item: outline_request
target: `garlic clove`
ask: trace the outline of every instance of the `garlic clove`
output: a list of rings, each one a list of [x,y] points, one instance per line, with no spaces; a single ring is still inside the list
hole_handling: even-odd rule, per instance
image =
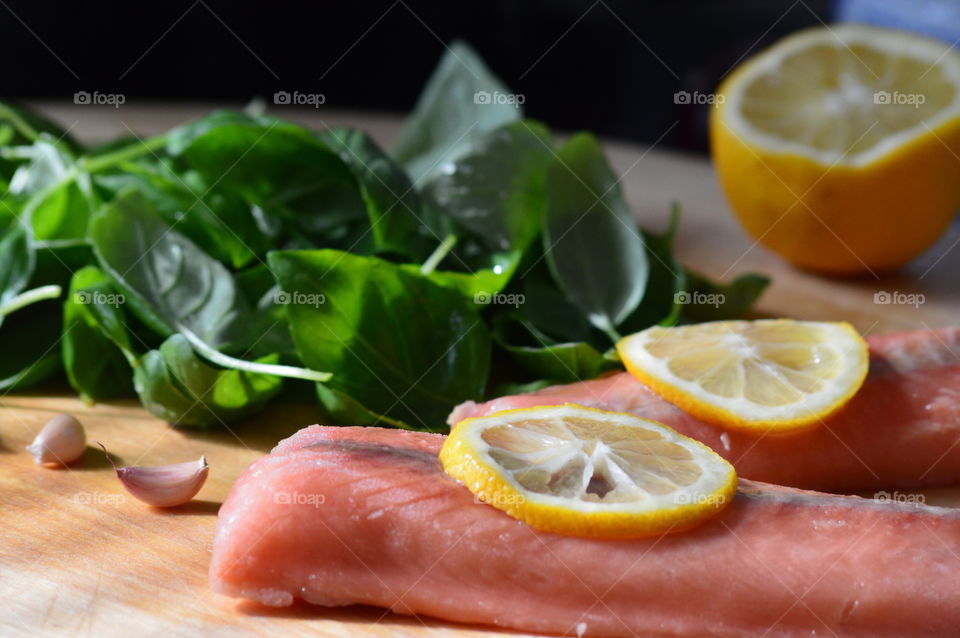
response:
[[[86,439],[84,429],[78,420],[71,415],[63,413],[54,417],[43,427],[34,440],[26,449],[32,454],[36,463],[40,465],[47,464],[57,464],[66,465],[82,457],[86,448]]]
[[[208,465],[204,456],[195,461],[159,466],[135,467],[114,467],[117,475],[127,492],[142,501],[156,507],[172,507],[186,503],[194,497],[202,487],[208,475]],[[113,464],[103,445],[98,442],[109,460]]]
[[[204,484],[208,474],[208,465],[204,456],[197,461],[150,467],[125,467],[117,470],[117,474],[127,491],[140,500],[157,507],[169,507],[186,503],[196,495]]]

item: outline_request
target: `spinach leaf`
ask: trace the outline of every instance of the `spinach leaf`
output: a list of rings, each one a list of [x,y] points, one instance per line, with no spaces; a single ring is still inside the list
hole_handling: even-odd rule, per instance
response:
[[[458,271],[436,270],[425,275],[429,279],[438,284],[458,291],[466,298],[480,305],[490,303],[490,299],[501,291],[507,285],[515,270],[517,259],[515,255],[508,254],[496,255],[491,255],[493,261],[498,262],[489,268],[480,268],[471,273]],[[413,274],[421,274],[421,267],[404,263],[401,267]]]
[[[296,352],[290,331],[284,304],[290,302],[289,298],[284,296],[276,283],[273,275],[265,265],[259,264],[237,274],[235,279],[238,287],[252,309],[251,330],[253,334],[260,335],[250,349],[251,356],[258,357],[273,353],[289,354]]]
[[[327,130],[320,134],[320,138],[339,155],[357,179],[369,217],[369,228],[378,251],[404,255],[419,262],[429,253],[427,238],[421,231],[424,227],[420,217],[425,214],[420,203],[420,198],[405,171],[401,168],[366,134],[357,130],[339,128]]]
[[[286,306],[294,339],[301,359],[308,366],[338,371],[320,392],[321,402],[336,420],[357,419],[357,410],[344,408],[344,396],[351,399],[349,407],[363,406],[368,417],[361,423],[403,424],[422,430],[443,430],[446,415],[458,402],[482,396],[490,364],[490,337],[473,304],[458,293],[386,261],[331,250],[274,252],[269,255],[269,265],[290,301]]]
[[[312,238],[350,221],[366,219],[367,211],[354,175],[341,158],[316,135],[297,126],[268,118],[256,118],[238,114],[219,114],[192,125],[190,129],[172,136],[168,144],[168,151],[202,176],[206,183],[218,185],[242,196],[250,203],[257,206],[267,218],[282,220],[291,231]]]
[[[32,276],[35,266],[35,256],[29,231],[16,219],[0,239],[0,308],[16,296],[26,287]],[[4,314],[0,311],[0,323],[3,322]]]
[[[5,159],[21,161],[10,180],[9,191],[16,195],[33,195],[57,183],[69,170],[73,164],[73,158],[69,156],[49,138],[45,136],[28,145],[3,148],[2,154]]]
[[[169,227],[161,220],[145,196],[135,191],[125,191],[100,211],[91,221],[90,238],[100,265],[117,284],[135,313],[154,330],[165,337],[183,329],[188,329],[213,348],[225,348],[245,341],[249,308],[237,292],[232,276],[221,263],[208,256],[192,242]]]
[[[40,382],[62,369],[59,334],[61,329],[62,316],[59,301],[47,300],[32,305],[9,315],[0,330],[0,343],[4,344],[3,355],[0,359],[0,390],[6,391],[23,389]]]
[[[21,226],[16,233],[25,232],[24,238],[14,244],[20,247],[15,250],[26,262],[21,261],[15,288],[20,287],[28,289],[0,304],[0,319],[7,314],[7,320],[0,329],[0,343],[4,344],[4,355],[0,361],[0,389],[21,389],[40,382],[61,369],[61,356],[63,321],[63,304],[56,300],[70,280],[73,270],[90,257],[90,250],[82,244],[51,245],[35,244],[28,239],[29,233]],[[15,253],[11,251],[0,253],[8,257]],[[26,244],[28,255],[21,252]]]
[[[493,297],[507,287],[519,266],[523,252],[516,250],[501,252],[490,252],[467,236],[467,241],[459,242],[455,235],[449,235],[445,241],[453,247],[441,262],[450,269],[437,270],[427,268],[427,262],[421,265],[411,264],[400,265],[411,273],[425,276],[437,284],[460,291],[466,298],[481,306],[489,303]]]
[[[99,299],[107,303],[86,303],[83,310],[84,320],[88,320],[90,325],[97,328],[101,336],[110,342],[124,357],[129,365],[127,372],[136,364],[141,348],[134,347],[133,342],[145,347],[151,347],[142,337],[143,328],[135,322],[134,318],[127,315],[122,306],[126,303],[126,299],[104,272],[98,272],[103,279],[97,279],[92,273],[83,276],[93,282],[90,286],[83,288],[79,292],[100,290],[108,296]],[[89,301],[94,298],[89,295],[84,298],[77,299],[77,301]],[[94,265],[87,268],[99,271]],[[150,333],[151,340],[157,339]]]
[[[590,134],[578,134],[559,149],[547,172],[547,201],[544,231],[544,250],[547,262],[559,286],[597,328],[605,332],[615,341],[618,336],[615,329],[638,305],[643,298],[648,278],[649,266],[642,238],[631,213],[619,190],[617,180],[606,161],[599,143]]]
[[[285,123],[278,119],[260,115],[253,115],[225,109],[218,109],[201,118],[180,125],[172,129],[165,134],[167,152],[173,156],[181,155],[198,139],[219,128],[236,125],[268,128],[274,126],[281,126],[299,129],[292,124]]]
[[[16,220],[22,219],[22,198],[17,197],[9,193],[8,185],[0,178],[0,189],[7,188],[6,192],[0,195],[0,241],[6,232]]]
[[[193,171],[178,173],[164,163],[127,165],[124,172],[99,176],[96,183],[114,196],[127,188],[135,188],[147,198],[166,223],[193,241],[208,254],[234,268],[243,267],[274,246],[278,229],[258,219],[255,208],[234,192],[215,187],[209,188],[199,174]]]
[[[514,97],[505,84],[492,73],[473,49],[463,42],[454,42],[449,46],[422,92],[413,111],[393,147],[392,154],[396,160],[405,166],[415,184],[434,172],[472,138],[522,117],[522,110],[508,99]]]
[[[216,368],[198,357],[185,337],[176,333],[166,340],[158,350],[148,351],[136,364],[134,374],[134,386],[144,407],[154,415],[176,425],[194,427],[204,427],[230,423],[257,411],[282,389],[283,380],[277,376]],[[258,363],[275,364],[278,359],[276,354],[257,359]]]
[[[132,384],[145,408],[153,414],[178,425],[205,426],[228,423],[255,411],[282,389],[282,379],[271,375],[219,369],[198,357],[185,337],[178,334],[171,336],[156,349],[139,356],[131,345],[126,319],[121,308],[124,300],[105,275],[92,266],[78,272],[75,277],[74,294],[68,302],[67,317],[73,311],[78,318],[76,324],[64,331],[64,358],[71,384],[92,399],[103,398],[125,392],[131,385],[131,365],[133,369]],[[275,363],[279,357],[274,354],[257,358],[258,363]],[[104,362],[109,359],[112,367]]]
[[[93,193],[89,174],[79,173],[76,178],[32,199],[24,209],[24,216],[30,220],[36,240],[72,240],[81,239],[86,236],[88,223],[93,211],[98,207],[99,201]]]
[[[92,212],[99,204],[91,185],[90,175],[79,168],[74,157],[54,140],[43,135],[31,145],[2,148],[2,155],[8,159],[27,160],[18,165],[10,181],[9,192],[26,200],[20,217],[28,221],[37,240],[79,239],[85,236],[87,223]]]
[[[442,430],[442,428],[425,426],[415,427],[404,422],[376,412],[366,407],[359,401],[344,392],[339,391],[327,384],[316,384],[316,395],[327,414],[341,424],[374,426],[421,430]]]
[[[605,355],[588,343],[580,342],[552,343],[535,329],[532,325],[502,315],[496,322],[493,334],[497,345],[508,353],[512,361],[532,378],[548,380],[552,383],[570,383],[591,379],[603,372],[619,367],[616,358]],[[537,345],[517,345],[524,341],[528,342],[532,341]]]
[[[644,240],[650,266],[650,272],[645,294],[641,303],[619,328],[625,334],[636,332],[647,328],[655,324],[666,325],[674,325],[679,321],[687,278],[685,269],[675,258],[671,249],[679,221],[679,210],[675,207],[672,212],[670,224],[667,231],[661,235],[644,232]]]
[[[523,302],[520,306],[520,312],[525,324],[536,327],[538,332],[546,333],[551,342],[563,341],[570,342],[587,341],[591,335],[591,325],[575,305],[544,276],[540,276],[540,270],[536,269],[528,274],[522,281],[522,295]]]
[[[74,273],[68,295],[64,303],[62,351],[63,363],[68,381],[86,403],[130,393],[132,389],[130,364],[122,351],[107,334],[125,344],[130,349],[122,309],[124,297],[114,289],[106,275],[94,266],[88,266]]]
[[[529,261],[534,238],[540,231],[544,210],[544,179],[550,151],[549,133],[536,123],[519,122],[489,133],[467,147],[458,158],[447,164],[444,173],[430,180],[424,189],[425,208],[442,222],[434,228],[447,235],[439,248],[423,265],[421,271],[437,283],[457,289],[483,306],[506,289],[523,262]]]
[[[620,362],[599,352],[590,344],[582,342],[545,345],[540,347],[500,345],[509,352],[515,362],[536,379],[550,380],[551,384],[571,383],[593,379],[603,372],[618,368]]]
[[[731,282],[726,284],[716,283],[703,276],[688,270],[688,283],[684,298],[683,316],[691,320],[698,321],[709,321],[730,319],[742,317],[747,313],[770,282],[769,278],[755,273],[748,273],[741,275]]]
[[[552,141],[548,130],[539,123],[520,121],[486,133],[469,143],[423,186],[423,194],[430,204],[447,214],[482,240],[489,249],[495,251],[523,250],[540,230],[545,204],[545,175],[551,156]]]

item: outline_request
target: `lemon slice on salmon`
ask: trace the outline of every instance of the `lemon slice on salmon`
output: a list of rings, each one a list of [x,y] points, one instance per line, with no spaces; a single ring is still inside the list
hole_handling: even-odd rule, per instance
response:
[[[626,369],[664,398],[690,414],[708,422],[735,429],[784,433],[816,426],[848,402],[862,385],[868,370],[868,349],[866,343],[849,323],[817,322],[777,319],[749,321],[719,321],[679,327],[653,327],[624,338],[616,346]]]
[[[602,538],[633,538],[689,529],[717,513],[732,500],[738,481],[733,467],[708,447],[657,422],[630,415],[566,404],[561,406],[537,407],[502,411],[483,417],[465,419],[456,425],[442,447],[440,458],[445,471],[473,492],[478,501],[493,506],[539,530],[563,534]]]

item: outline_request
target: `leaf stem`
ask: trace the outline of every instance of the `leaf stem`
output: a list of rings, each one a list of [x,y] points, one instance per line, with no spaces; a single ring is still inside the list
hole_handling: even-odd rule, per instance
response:
[[[142,141],[138,144],[133,144],[105,154],[81,158],[80,165],[88,172],[93,173],[113,166],[119,163],[134,159],[163,147],[167,142],[166,135],[161,135]]]
[[[13,109],[4,104],[0,104],[0,119],[6,120],[11,123],[18,132],[32,141],[36,141],[39,137],[39,133],[31,126]]]
[[[42,249],[68,248],[89,245],[89,242],[84,238],[67,238],[63,239],[34,240],[33,244],[35,248]]]
[[[62,288],[58,285],[46,285],[26,291],[12,298],[1,306],[0,304],[0,318],[32,304],[45,300],[54,299],[60,296],[62,292]]]
[[[616,330],[611,327],[607,327],[607,328],[602,329],[615,345],[617,343],[623,338]]]
[[[187,339],[198,354],[213,363],[227,368],[241,370],[253,373],[259,373],[283,377],[301,379],[318,382],[328,381],[333,375],[329,372],[321,372],[293,366],[260,363],[238,359],[222,353],[206,344],[202,339],[190,330],[180,325],[179,330]]]
[[[140,144],[123,148],[116,151],[93,157],[81,157],[54,183],[49,185],[32,196],[24,206],[25,217],[30,218],[34,209],[38,206],[52,193],[76,180],[82,173],[91,174],[152,152],[166,143],[166,135],[161,135],[144,141]],[[3,106],[0,104],[0,119],[4,118]]]
[[[589,318],[590,322],[597,328],[606,334],[614,344],[618,343],[622,338],[622,336],[618,333],[609,317],[605,315],[595,314],[591,314]]]
[[[425,260],[420,269],[421,274],[428,275],[432,273],[457,243],[458,237],[454,234],[450,232],[442,241],[426,260]]]

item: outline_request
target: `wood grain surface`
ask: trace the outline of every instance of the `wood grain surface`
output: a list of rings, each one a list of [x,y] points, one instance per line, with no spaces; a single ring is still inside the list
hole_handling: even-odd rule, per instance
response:
[[[448,636],[503,636],[504,632],[396,615],[369,608],[324,609],[301,605],[277,611],[220,597],[209,590],[206,577],[217,510],[238,474],[282,438],[323,418],[313,406],[271,406],[257,416],[230,429],[206,432],[175,429],[144,412],[133,399],[85,406],[65,387],[46,387],[34,392],[0,396],[0,635],[128,636],[133,635]],[[706,160],[610,142],[607,146],[614,166],[625,175],[622,185],[643,226],[660,230],[666,223],[670,203],[677,200],[684,210],[677,245],[681,262],[725,280],[750,269],[770,275],[773,282],[757,309],[763,315],[850,321],[867,334],[950,325],[960,313],[960,247],[960,236],[954,227],[934,248],[897,276],[851,280],[826,279],[794,270],[748,238],[734,222]],[[101,440],[121,464],[154,465],[208,457],[210,478],[194,502],[168,511],[156,511],[125,495],[101,453],[90,446],[83,461],[66,469],[37,468],[24,448],[48,419],[59,412],[71,412],[84,423],[90,441]],[[181,107],[127,104],[121,109],[41,103],[40,107],[84,140],[100,140],[119,135],[152,135],[207,111],[208,105]],[[316,127],[343,125],[363,127],[384,143],[398,130],[396,118],[372,115],[284,110],[279,115]],[[879,291],[921,294],[925,303],[915,306],[875,304],[874,295]],[[960,488],[924,491],[928,503],[960,506]]]

